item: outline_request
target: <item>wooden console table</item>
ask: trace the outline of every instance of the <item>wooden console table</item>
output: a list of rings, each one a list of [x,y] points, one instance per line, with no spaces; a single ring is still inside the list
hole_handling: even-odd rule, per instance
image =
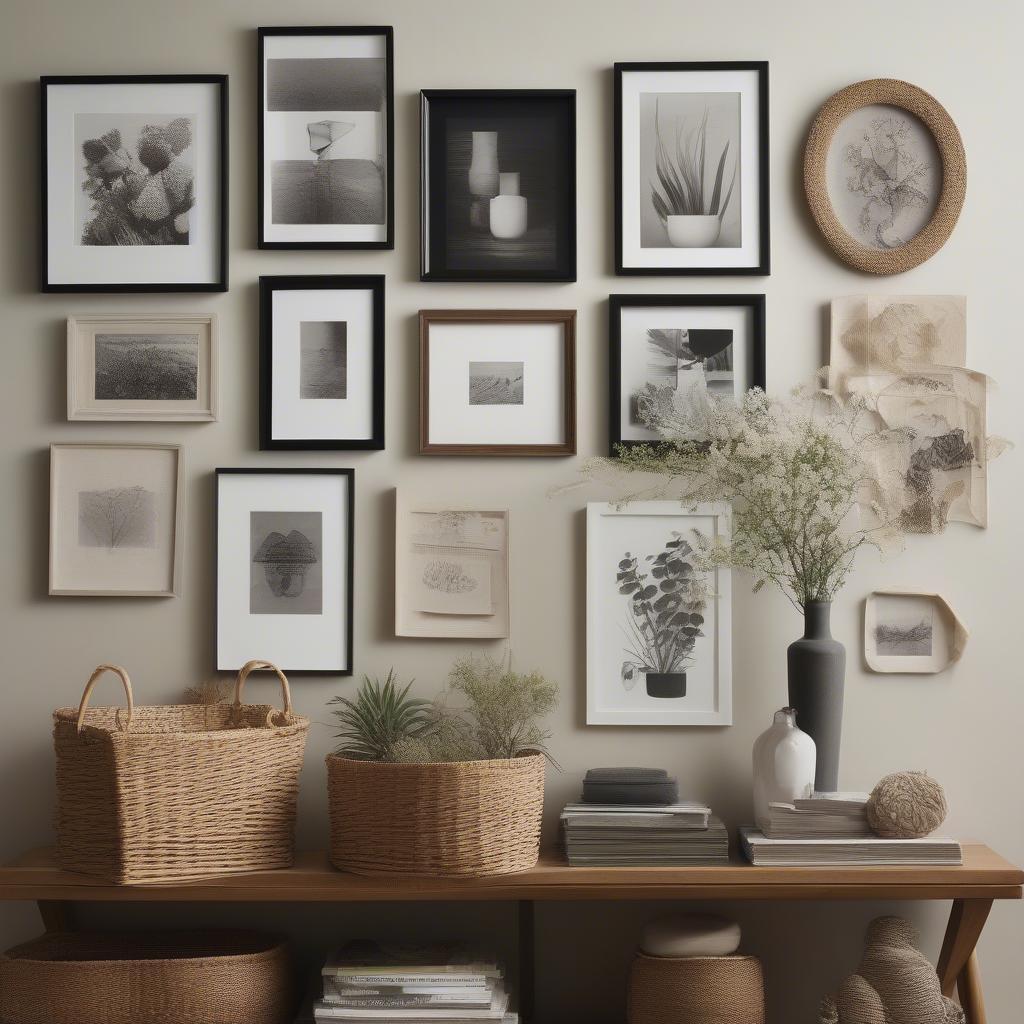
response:
[[[962,867],[754,867],[737,859],[726,865],[682,868],[669,867],[571,868],[558,853],[546,854],[534,869],[516,874],[469,880],[434,878],[372,878],[334,871],[323,852],[300,853],[292,869],[224,876],[187,883],[117,886],[57,868],[51,849],[35,850],[0,868],[0,900],[37,901],[47,931],[72,929],[75,902],[337,902],[504,901],[517,903],[520,959],[520,1004],[525,1020],[532,1016],[534,955],[533,910],[536,901],[755,900],[869,900],[874,901],[951,900],[952,908],[937,968],[944,994],[957,992],[970,1024],[986,1024],[975,947],[994,899],[1022,899],[1024,873],[982,844],[965,844]]]

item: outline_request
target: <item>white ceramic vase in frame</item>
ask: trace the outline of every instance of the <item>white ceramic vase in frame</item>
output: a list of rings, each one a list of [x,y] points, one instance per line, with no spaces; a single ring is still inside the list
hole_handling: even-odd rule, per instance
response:
[[[721,229],[721,218],[717,215],[668,215],[666,226],[670,242],[676,248],[709,248],[717,242]]]
[[[501,172],[499,176],[499,194],[490,200],[489,224],[492,235],[499,239],[517,239],[525,234],[527,227],[527,199],[520,195],[520,176],[518,172]]]
[[[753,748],[753,796],[755,820],[758,828],[764,831],[768,818],[769,804],[773,802],[791,803],[796,799],[808,798],[813,793],[816,765],[816,748],[813,739],[797,727],[795,709],[787,707],[775,712],[773,724],[755,740]]]

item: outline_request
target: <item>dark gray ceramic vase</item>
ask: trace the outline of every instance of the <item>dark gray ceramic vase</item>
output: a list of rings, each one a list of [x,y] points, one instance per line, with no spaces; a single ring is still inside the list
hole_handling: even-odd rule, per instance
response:
[[[678,698],[686,696],[686,672],[677,672],[673,673],[646,673],[646,688],[649,696],[657,698]]]
[[[830,633],[830,602],[809,602],[805,608],[805,634],[788,647],[788,679],[789,705],[796,709],[796,725],[814,740],[816,747],[815,790],[820,791],[837,791],[844,693],[845,649]]]

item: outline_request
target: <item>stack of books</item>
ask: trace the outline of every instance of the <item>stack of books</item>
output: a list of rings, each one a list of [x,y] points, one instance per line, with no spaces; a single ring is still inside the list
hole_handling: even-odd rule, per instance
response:
[[[794,799],[793,803],[775,802],[769,804],[768,819],[764,822],[763,835],[769,839],[826,839],[865,838],[872,835],[866,816],[867,793],[814,793],[810,798]]]
[[[861,838],[803,839],[768,838],[759,830],[749,827],[740,827],[740,838],[746,856],[755,866],[817,866],[862,865],[872,866],[903,865],[941,866],[962,864],[962,849],[955,839],[931,836],[919,839],[885,839],[878,837]]]
[[[567,804],[561,815],[568,861],[571,866],[679,866],[718,863],[728,860],[728,834],[721,820],[711,814],[710,808],[695,802],[647,805],[574,803]]]
[[[518,1024],[518,1014],[509,1011],[509,997],[504,986],[503,972],[496,960],[454,947],[387,947],[372,943],[352,943],[332,955],[322,969],[323,996],[312,1005],[314,1022],[344,1021],[353,1024],[381,1024],[386,1021],[407,1024],[465,1024],[491,1020],[500,1024]]]

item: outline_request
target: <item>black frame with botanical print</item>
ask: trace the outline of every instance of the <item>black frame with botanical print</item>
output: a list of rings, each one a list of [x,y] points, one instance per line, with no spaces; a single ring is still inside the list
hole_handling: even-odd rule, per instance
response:
[[[576,281],[576,90],[423,90],[421,94],[421,281],[567,282]],[[494,204],[504,199],[500,232]]]
[[[681,307],[694,308],[745,308],[749,310],[750,320],[749,354],[746,360],[749,379],[748,388],[766,389],[765,332],[765,296],[761,294],[706,294],[702,295],[680,294],[614,294],[609,296],[609,450],[611,455],[617,454],[617,448],[653,442],[622,437],[622,393],[624,376],[622,362],[622,311],[631,308]]]
[[[133,293],[222,292],[228,288],[228,75],[213,75],[126,75],[46,76],[40,77],[40,181],[41,217],[40,286],[42,293]],[[215,133],[218,148],[217,167],[214,178],[218,208],[213,219],[215,229],[209,243],[217,248],[213,263],[215,270],[209,280],[87,281],[57,279],[51,267],[50,248],[51,198],[48,182],[49,161],[54,155],[48,148],[48,131],[50,110],[49,90],[55,86],[103,86],[186,85],[212,85],[218,89],[216,108],[218,123]],[[167,249],[167,245],[155,244],[153,249]]]

